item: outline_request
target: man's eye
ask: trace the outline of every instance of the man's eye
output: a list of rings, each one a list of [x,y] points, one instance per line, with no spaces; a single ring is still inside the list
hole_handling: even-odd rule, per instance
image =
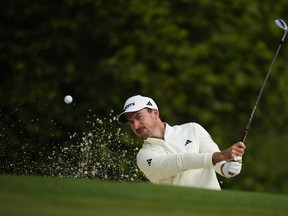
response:
[[[142,115],[137,115],[136,118],[138,120],[142,118]]]

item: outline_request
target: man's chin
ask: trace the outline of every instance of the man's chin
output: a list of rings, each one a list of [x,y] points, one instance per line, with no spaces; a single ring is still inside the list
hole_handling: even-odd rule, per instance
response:
[[[146,134],[140,133],[142,134],[137,134],[138,137],[142,139],[146,139],[150,137]]]

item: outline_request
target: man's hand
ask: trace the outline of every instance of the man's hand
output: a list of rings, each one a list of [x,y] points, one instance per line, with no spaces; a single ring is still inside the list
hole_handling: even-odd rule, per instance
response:
[[[228,178],[233,177],[237,175],[241,172],[242,164],[242,157],[238,157],[240,156],[234,158],[234,161],[227,162],[224,164],[223,165],[221,170],[223,175],[224,176]]]
[[[233,145],[224,151],[220,152],[215,152],[212,157],[212,161],[214,165],[222,161],[233,161],[234,159],[235,158],[239,156],[241,157],[244,155],[246,146],[245,145],[244,143],[240,142],[234,144]]]

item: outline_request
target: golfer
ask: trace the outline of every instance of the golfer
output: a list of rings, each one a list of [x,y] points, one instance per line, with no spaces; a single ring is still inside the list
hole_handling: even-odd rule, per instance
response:
[[[134,133],[140,138],[144,140],[143,145],[137,155],[137,164],[140,169],[152,183],[159,184],[164,184],[193,187],[218,190],[221,190],[217,177],[216,172],[228,178],[236,176],[240,173],[242,165],[242,157],[246,147],[242,142],[236,143],[224,151],[220,151],[218,146],[214,142],[206,130],[200,125],[196,123],[188,123],[180,125],[171,126],[167,123],[161,120],[158,108],[153,99],[139,95],[128,98],[124,106],[124,111],[119,115],[118,120],[119,124],[129,123]]]

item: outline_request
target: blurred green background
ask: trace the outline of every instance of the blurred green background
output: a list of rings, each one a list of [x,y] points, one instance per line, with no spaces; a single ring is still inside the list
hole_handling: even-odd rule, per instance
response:
[[[245,127],[264,79],[283,33],[275,24],[274,20],[279,18],[288,21],[288,0],[271,1],[229,0],[220,1],[198,0],[159,1],[147,0],[143,1],[115,0],[109,1],[97,0],[23,1],[1,1],[0,16],[0,56],[1,70],[0,89],[0,173],[15,174],[50,175],[59,176],[58,170],[50,165],[62,159],[61,166],[79,166],[79,159],[83,169],[77,177],[118,180],[131,180],[129,172],[133,168],[133,180],[147,181],[135,167],[135,155],[141,144],[130,132],[129,125],[119,129],[114,117],[122,111],[123,104],[129,96],[140,94],[152,97],[158,105],[162,119],[172,125],[193,121],[198,122],[207,129],[222,150],[239,140]],[[285,160],[288,154],[287,140],[288,104],[288,46],[284,43],[280,53],[274,65],[262,98],[256,112],[246,141],[247,149],[244,159],[243,171],[240,176],[230,179],[221,179],[223,188],[267,192],[288,193],[288,164]],[[70,93],[75,100],[69,106],[63,102],[63,97]],[[84,175],[90,168],[99,173],[109,170],[105,175]],[[83,136],[90,147],[83,150]],[[63,157],[63,149],[69,149],[68,153]],[[114,167],[104,159],[110,158]],[[132,161],[123,163],[121,159]],[[101,161],[101,169],[96,167]],[[62,172],[61,176],[70,176]],[[87,162],[87,158],[94,159]]]

